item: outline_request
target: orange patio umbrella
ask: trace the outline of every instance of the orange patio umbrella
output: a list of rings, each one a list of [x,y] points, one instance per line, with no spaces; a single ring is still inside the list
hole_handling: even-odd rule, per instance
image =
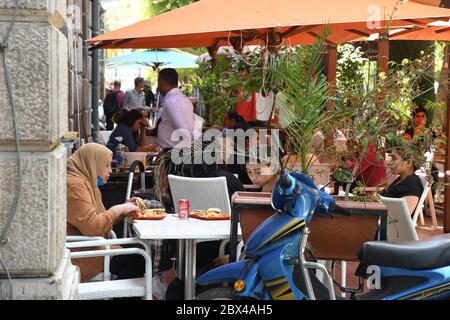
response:
[[[310,44],[327,28],[329,35],[327,42],[331,44],[338,44],[379,32],[383,32],[387,27],[406,28],[413,26],[426,26],[433,21],[447,21],[450,16],[450,10],[410,1],[402,2],[395,0],[285,0],[202,0],[194,3],[88,40],[91,49],[102,48],[169,48],[192,47],[215,47],[232,44],[235,48],[245,45],[260,44],[275,46],[283,44]]]
[[[440,25],[436,26],[437,25],[432,25],[426,28],[415,27],[401,30],[390,35],[389,38],[391,40],[413,40],[417,41],[417,40],[440,41],[450,41],[450,23]]]

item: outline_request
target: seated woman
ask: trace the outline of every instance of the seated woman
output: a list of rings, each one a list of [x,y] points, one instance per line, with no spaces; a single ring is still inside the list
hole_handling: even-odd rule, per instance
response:
[[[268,151],[266,157],[257,156],[257,151],[255,148],[250,150],[246,165],[247,173],[253,184],[258,192],[272,192],[274,186],[278,178],[279,168],[279,157],[273,157],[269,147],[263,147],[262,149]],[[261,151],[261,145],[260,148]]]
[[[122,143],[127,146],[130,152],[147,152],[156,150],[157,146],[147,144],[146,130],[148,122],[141,111],[136,109],[132,110],[124,110],[114,116],[114,120],[118,125],[111,134],[107,146],[114,154],[118,142],[115,138],[122,137]]]
[[[398,150],[394,149],[391,152],[393,172],[400,176],[384,191],[380,193],[383,197],[398,198],[405,198],[409,212],[412,215],[416,208],[423,191],[423,185],[419,177],[415,173],[417,167],[412,159],[410,158],[403,159]]]
[[[222,130],[222,134],[225,138],[227,134],[227,130],[231,129],[235,130],[241,128],[243,128],[245,124],[245,120],[235,111],[229,111],[225,113],[224,118],[224,129]]]
[[[94,143],[88,143],[75,152],[68,160],[67,167],[67,236],[99,236],[108,237],[109,233],[116,222],[136,211],[138,207],[130,202],[114,206],[106,210],[102,202],[102,197],[98,186],[106,183],[111,172],[112,152],[104,146]],[[116,256],[111,259],[111,272],[121,279],[139,277],[144,276],[145,262],[141,256]],[[103,270],[103,257],[92,257],[94,258],[73,259],[73,263],[80,268],[82,282],[88,281]],[[93,247],[88,250],[95,250]]]

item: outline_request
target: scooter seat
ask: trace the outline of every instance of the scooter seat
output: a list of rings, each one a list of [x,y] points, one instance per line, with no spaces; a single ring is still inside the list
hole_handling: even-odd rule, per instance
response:
[[[425,270],[434,269],[450,265],[450,234],[446,234],[431,238],[426,240],[397,242],[385,241],[371,241],[365,243],[358,254],[359,260],[368,266],[372,265],[420,270]]]

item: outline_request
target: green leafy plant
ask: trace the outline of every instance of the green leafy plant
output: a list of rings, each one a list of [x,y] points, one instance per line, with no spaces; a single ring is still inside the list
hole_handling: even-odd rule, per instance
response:
[[[148,0],[150,4],[151,13],[153,13],[153,15],[156,15],[164,13],[181,7],[190,4],[194,2],[194,0]]]
[[[195,71],[192,80],[193,86],[198,88],[207,107],[206,116],[207,125],[223,125],[224,113],[235,107],[239,100],[237,92],[242,86],[242,82],[239,75],[234,72],[232,60],[225,56],[218,56],[214,64],[207,63],[201,64],[199,68]]]
[[[369,146],[376,146],[378,158],[384,158],[384,154],[390,151],[390,147],[398,140],[402,140],[401,134],[410,118],[410,111],[414,105],[413,100],[423,93],[419,85],[420,81],[428,74],[433,65],[431,56],[425,56],[421,59],[417,59],[413,61],[405,60],[400,64],[391,63],[391,71],[389,75],[379,73],[374,89],[369,89],[362,84],[362,78],[358,78],[337,87],[337,97],[335,101],[335,111],[345,113],[347,117],[337,117],[335,125],[346,133],[349,147],[345,156],[339,155],[344,159],[352,159],[358,154],[357,162],[361,163],[365,156]],[[412,156],[416,162],[424,161],[423,154],[425,150],[415,152]],[[410,153],[414,146],[410,144],[394,144]],[[356,165],[354,172],[359,169]]]

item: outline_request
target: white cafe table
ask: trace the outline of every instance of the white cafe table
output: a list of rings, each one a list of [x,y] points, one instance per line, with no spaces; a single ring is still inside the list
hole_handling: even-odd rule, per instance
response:
[[[178,240],[179,248],[184,247],[184,269],[185,291],[185,300],[195,300],[196,259],[196,244],[197,240],[220,240],[229,239],[230,235],[230,220],[220,220],[206,221],[192,218],[184,220],[180,220],[177,215],[169,214],[163,220],[135,220],[133,224],[133,228],[136,233],[136,236],[143,240],[155,240],[174,239]],[[241,230],[239,226],[237,235],[241,235]],[[182,265],[177,263],[177,269]]]

